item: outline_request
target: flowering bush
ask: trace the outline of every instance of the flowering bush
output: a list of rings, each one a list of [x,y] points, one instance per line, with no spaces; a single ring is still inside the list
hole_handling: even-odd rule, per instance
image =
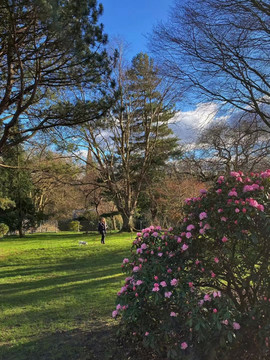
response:
[[[162,232],[160,227],[150,227],[137,234],[133,247],[131,260],[124,258],[122,267],[129,275],[118,294],[116,310],[113,311],[113,317],[121,316],[121,335],[128,337],[129,341],[140,342],[162,356],[172,359],[221,359],[233,358],[262,360],[269,358],[270,318],[270,268],[269,264],[270,236],[270,170],[259,174],[247,176],[240,172],[232,172],[230,178],[219,177],[216,185],[208,191],[202,190],[199,197],[186,200],[185,211],[186,215],[176,235],[171,229]]]

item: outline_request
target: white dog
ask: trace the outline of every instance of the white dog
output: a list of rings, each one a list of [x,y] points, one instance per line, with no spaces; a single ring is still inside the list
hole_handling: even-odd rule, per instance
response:
[[[82,245],[87,245],[89,244],[85,241],[79,241],[79,244]]]

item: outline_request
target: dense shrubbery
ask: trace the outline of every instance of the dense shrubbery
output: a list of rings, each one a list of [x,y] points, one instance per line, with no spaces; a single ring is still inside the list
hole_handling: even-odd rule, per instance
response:
[[[7,234],[9,230],[9,229],[8,225],[4,224],[5,223],[0,223],[0,238]]]
[[[72,231],[80,231],[82,227],[82,224],[81,226],[80,221],[74,220],[75,221],[71,221],[69,225],[69,230]]]
[[[133,245],[132,258],[123,260],[123,269],[129,274],[124,285],[118,294],[117,305],[112,317],[121,316],[121,334],[133,342],[141,343],[161,355],[171,359],[228,359],[232,358],[261,360],[269,358],[270,310],[270,272],[269,263],[270,241],[270,170],[259,174],[252,174],[248,177],[241,173],[232,172],[229,178],[220,177],[215,187],[207,191],[202,190],[199,197],[186,200],[185,212],[186,216],[177,235],[170,230],[163,231],[158,227],[151,227],[138,233]]]

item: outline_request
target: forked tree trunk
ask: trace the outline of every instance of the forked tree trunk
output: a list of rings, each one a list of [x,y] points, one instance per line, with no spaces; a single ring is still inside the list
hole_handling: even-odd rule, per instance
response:
[[[121,231],[122,232],[132,232],[134,230],[134,226],[133,215],[131,214],[127,215],[126,213],[121,213],[121,214],[123,221],[123,225]]]

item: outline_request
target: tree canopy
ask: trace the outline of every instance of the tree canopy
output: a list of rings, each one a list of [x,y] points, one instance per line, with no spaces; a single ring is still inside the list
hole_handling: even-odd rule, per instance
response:
[[[24,141],[34,135],[37,131],[57,126],[70,125],[81,121],[80,112],[83,107],[88,113],[88,119],[94,119],[100,116],[107,107],[107,100],[102,89],[108,85],[106,81],[110,73],[110,59],[107,54],[104,47],[107,41],[107,36],[103,34],[103,26],[98,23],[98,19],[104,9],[93,0],[70,1],[42,0],[2,0],[0,7],[0,134],[0,153],[5,146],[15,145],[14,137],[10,137],[11,132],[17,132],[16,143]],[[82,88],[88,89],[87,99],[81,99],[78,92]]]

